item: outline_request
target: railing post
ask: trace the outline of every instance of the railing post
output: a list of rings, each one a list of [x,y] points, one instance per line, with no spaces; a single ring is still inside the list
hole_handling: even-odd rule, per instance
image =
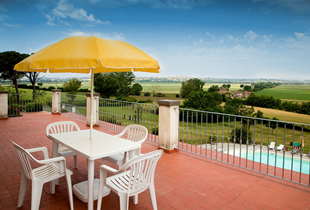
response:
[[[160,149],[164,149],[164,151],[168,153],[172,153],[178,150],[178,139],[179,113],[179,109],[180,101],[174,100],[160,100],[159,102],[158,100],[159,108],[159,147]]]
[[[61,89],[53,89],[51,90],[52,92],[52,114],[61,114]]]
[[[8,91],[0,91],[0,120],[4,119],[8,119]]]
[[[100,94],[98,93],[94,93],[93,98],[93,118],[94,116],[93,123],[93,127],[99,127],[99,98]],[[87,126],[90,126],[90,120],[91,118],[90,109],[91,93],[86,93],[87,99],[87,103],[86,122]]]

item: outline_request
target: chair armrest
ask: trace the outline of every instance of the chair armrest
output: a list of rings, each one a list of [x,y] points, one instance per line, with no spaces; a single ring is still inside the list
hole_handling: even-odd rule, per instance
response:
[[[113,174],[113,175],[118,173],[120,171],[106,165],[102,165],[101,164],[100,169],[110,173]]]
[[[41,147],[37,148],[27,149],[25,150],[30,153],[34,152],[38,152],[42,151],[44,155],[44,159],[49,159],[48,151],[46,147]]]
[[[122,132],[116,135],[113,136],[117,137],[120,137],[124,135],[127,131],[125,128]]]
[[[43,164],[51,163],[56,162],[65,161],[65,157],[61,156],[53,158],[42,160],[38,160],[38,163]]]
[[[46,164],[51,163],[58,162],[60,166],[60,172],[62,173],[66,171],[66,164],[65,157],[61,156],[59,157],[58,157],[42,160],[38,160],[36,161],[40,164]]]

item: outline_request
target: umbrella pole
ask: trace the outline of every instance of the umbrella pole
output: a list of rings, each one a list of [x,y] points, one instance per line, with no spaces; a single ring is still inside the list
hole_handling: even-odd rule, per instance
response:
[[[93,93],[94,77],[94,72],[92,68],[91,71],[91,96],[90,101],[91,99],[90,104],[90,140],[94,139],[92,138],[93,130],[93,115],[94,117],[93,112]]]

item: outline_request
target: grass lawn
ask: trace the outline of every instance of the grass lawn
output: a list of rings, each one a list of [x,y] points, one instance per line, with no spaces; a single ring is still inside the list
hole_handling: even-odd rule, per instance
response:
[[[274,88],[263,90],[264,91],[255,92],[255,95],[259,96],[261,95],[265,95],[272,96],[275,98],[283,99],[288,100],[306,101],[310,101],[310,85],[281,85]]]

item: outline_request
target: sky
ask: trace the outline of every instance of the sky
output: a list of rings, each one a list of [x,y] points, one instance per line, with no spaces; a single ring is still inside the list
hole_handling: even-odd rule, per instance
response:
[[[142,73],[134,73],[138,77],[168,77],[178,76],[246,79],[264,78],[271,79],[287,79],[310,80],[310,0],[165,0],[4,0],[0,0],[0,52],[7,51],[14,51],[30,54],[70,36],[95,36],[103,38],[121,40],[134,45],[158,60],[162,72],[158,74]],[[72,74],[45,74],[46,77],[72,77]],[[88,76],[81,74],[74,74],[73,76]]]

